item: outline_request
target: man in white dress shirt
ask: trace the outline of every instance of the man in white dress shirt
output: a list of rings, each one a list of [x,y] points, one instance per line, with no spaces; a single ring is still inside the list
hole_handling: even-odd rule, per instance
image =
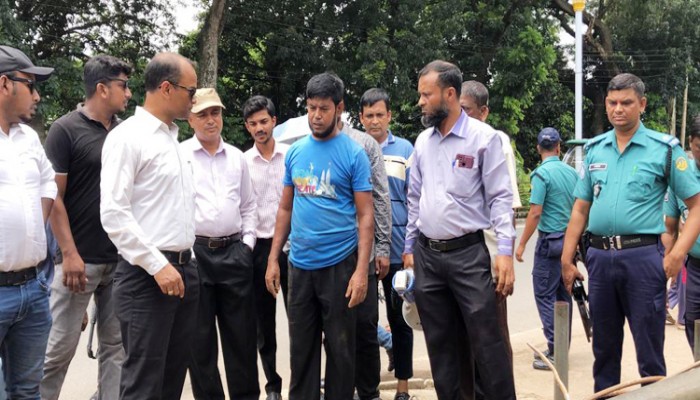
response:
[[[196,238],[194,248],[201,281],[196,334],[190,347],[192,354],[190,373],[194,395],[199,399],[225,399],[217,363],[218,353],[216,324],[218,324],[226,373],[229,398],[233,400],[258,400],[260,392],[257,371],[256,334],[252,252],[255,245],[255,232],[257,220],[256,202],[248,167],[241,151],[223,141],[221,134],[223,127],[223,105],[214,88],[198,89],[195,97],[196,103],[188,120],[196,135],[183,142],[181,148],[193,162],[195,190],[195,230]]]
[[[36,67],[23,52],[8,46],[0,46],[0,218],[2,222],[0,226],[0,347],[2,351],[4,378],[8,399],[39,399],[39,386],[42,375],[43,363],[51,322],[48,285],[43,274],[37,271],[37,264],[48,256],[44,223],[47,219],[57,192],[53,169],[44,152],[36,132],[26,125],[34,116],[40,98],[35,84],[50,77],[53,68]]]
[[[282,193],[285,168],[284,159],[289,146],[275,141],[272,134],[276,123],[276,114],[274,105],[271,99],[258,95],[248,99],[243,106],[243,116],[246,128],[255,142],[253,147],[244,153],[250,172],[257,201],[257,222],[256,233],[257,239],[253,254],[254,272],[254,284],[257,324],[258,349],[262,365],[267,381],[265,388],[267,395],[266,400],[281,400],[282,380],[276,369],[276,299],[266,290],[265,275],[274,232],[277,211]],[[280,251],[280,281],[285,307],[287,303],[287,255]]]
[[[119,320],[126,357],[123,365],[120,386],[120,399],[180,399],[194,336],[199,288],[198,270],[191,261],[191,248],[195,240],[194,188],[190,158],[177,142],[178,129],[173,120],[187,118],[193,105],[198,78],[190,60],[173,53],[160,53],[150,61],[144,72],[145,100],[143,107],[138,107],[134,115],[123,122],[109,134],[103,146],[101,180],[101,220],[104,228],[119,251],[120,257],[114,276],[113,292],[116,314]]]

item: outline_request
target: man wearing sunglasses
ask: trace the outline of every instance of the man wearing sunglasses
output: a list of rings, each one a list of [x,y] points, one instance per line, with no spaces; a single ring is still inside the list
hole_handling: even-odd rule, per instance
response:
[[[7,46],[0,46],[0,221],[0,328],[0,347],[2,351],[4,377],[8,398],[39,398],[39,390],[45,351],[51,325],[49,306],[49,291],[45,276],[37,270],[37,265],[47,257],[47,246],[44,224],[49,215],[57,190],[53,171],[35,131],[26,124],[34,117],[40,97],[35,86],[36,82],[48,79],[54,68],[36,67],[24,53],[17,49]]]
[[[102,153],[100,214],[103,227],[118,250],[120,257],[114,273],[113,294],[115,312],[120,323],[125,355],[121,374],[120,399],[180,399],[194,335],[199,294],[199,274],[191,259],[191,248],[195,241],[195,196],[191,158],[180,147],[177,141],[178,129],[173,120],[187,118],[195,101],[190,94],[197,85],[197,77],[191,61],[175,53],[160,53],[150,61],[144,72],[145,100],[143,107],[138,107],[134,115],[122,123],[107,136]]]
[[[56,274],[51,286],[52,294],[50,303],[53,322],[48,344],[41,387],[42,399],[57,400],[67,372],[79,341],[83,316],[93,294],[99,322],[98,339],[99,343],[98,398],[117,399],[119,395],[119,377],[124,355],[119,324],[115,316],[112,298],[112,280],[117,261],[117,250],[100,223],[100,179],[102,147],[109,132],[119,124],[116,114],[124,112],[131,95],[127,82],[132,68],[123,61],[109,55],[99,55],[86,62],[83,73],[86,99],[78,108],[55,121],[50,129],[44,146],[56,172],[58,194],[51,216],[51,224],[60,249],[56,257]]]

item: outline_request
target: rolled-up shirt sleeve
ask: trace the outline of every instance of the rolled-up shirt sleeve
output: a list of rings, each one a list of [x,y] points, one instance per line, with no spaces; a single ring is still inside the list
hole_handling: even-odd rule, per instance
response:
[[[241,201],[240,208],[242,241],[252,249],[256,246],[256,230],[258,219],[257,206],[257,202],[248,165],[244,157],[241,157]]]
[[[100,214],[103,227],[123,258],[130,263],[141,267],[153,276],[167,265],[168,261],[153,243],[148,240],[146,235],[134,216],[131,203],[134,179],[139,167],[140,151],[122,137],[113,133],[106,138],[102,153],[102,164],[100,190]]]
[[[513,250],[513,241],[515,237],[515,230],[512,223],[513,213],[513,196],[510,179],[505,157],[503,153],[501,140],[498,135],[493,135],[484,149],[481,159],[482,177],[485,200],[490,213],[490,222],[496,234],[497,239],[498,255],[507,255],[512,256]]]

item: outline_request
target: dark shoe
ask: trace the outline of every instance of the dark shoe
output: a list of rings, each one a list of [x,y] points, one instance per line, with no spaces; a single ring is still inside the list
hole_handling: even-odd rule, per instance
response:
[[[282,400],[282,397],[280,393],[272,392],[271,392],[267,394],[266,400]]]
[[[391,372],[395,369],[394,360],[393,349],[387,349],[386,351],[388,358],[388,365],[387,369],[390,373]]]
[[[550,367],[543,361],[539,355],[540,354],[535,354],[535,356],[532,365],[534,369],[539,370],[550,370]],[[544,352],[545,357],[553,364],[554,364],[554,360],[553,353],[548,350]]]
[[[411,398],[409,394],[405,392],[400,392],[402,393],[397,393],[394,398],[394,400],[410,400]]]

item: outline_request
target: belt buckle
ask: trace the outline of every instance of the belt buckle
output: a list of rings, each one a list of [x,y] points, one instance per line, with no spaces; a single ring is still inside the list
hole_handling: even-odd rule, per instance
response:
[[[183,265],[187,262],[185,261],[184,260],[184,253],[185,255],[186,251],[180,251],[182,252],[178,252],[178,263],[179,265]]]
[[[210,249],[215,249],[219,247],[217,246],[213,246],[213,242],[214,244],[215,242],[216,241],[210,238],[211,239],[208,239],[208,243],[207,247]]]
[[[608,237],[608,241],[609,247],[610,249],[619,250],[621,247],[621,240],[619,234],[618,236]]]
[[[441,242],[436,240],[430,239],[428,239],[428,248],[434,251],[442,251],[441,247],[438,246],[442,243]]]

